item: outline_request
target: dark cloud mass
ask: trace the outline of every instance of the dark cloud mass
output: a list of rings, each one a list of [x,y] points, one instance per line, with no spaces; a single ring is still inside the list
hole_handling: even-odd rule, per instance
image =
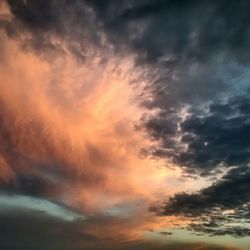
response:
[[[213,244],[201,243],[183,243],[173,242],[161,244],[153,241],[129,241],[122,244],[110,244],[105,232],[99,235],[88,232],[88,227],[92,225],[92,221],[75,220],[70,222],[66,222],[48,215],[34,211],[20,211],[12,210],[7,213],[3,212],[0,212],[1,225],[0,244],[1,249],[6,250],[41,250],[45,249],[52,250],[66,250],[70,249],[75,250],[90,249],[88,250],[103,249],[119,249],[124,250],[139,249],[137,250],[144,249],[149,250],[153,249],[158,250],[164,249],[171,250],[177,250],[181,249],[186,250],[202,249],[207,250],[237,250],[237,248],[229,248]],[[114,239],[120,235],[118,233],[113,235]],[[118,221],[114,223],[120,223]]]
[[[241,61],[248,60],[245,48],[249,47],[249,32],[248,28],[249,8],[249,2],[244,0],[236,3],[235,1],[189,1],[173,0],[166,1],[158,0],[156,1],[121,1],[121,4],[114,1],[107,1],[107,4],[100,1],[89,1],[96,11],[98,16],[101,20],[105,29],[110,33],[112,39],[117,40],[121,39],[128,45],[140,51],[141,54],[145,54],[147,59],[154,62],[165,56],[173,65],[185,63],[190,64],[198,61],[203,63],[207,60],[217,56],[217,54],[223,54],[228,53]],[[132,32],[138,28],[137,33]]]
[[[150,121],[147,126],[156,136],[162,140],[162,144],[161,148],[155,149],[154,154],[160,157],[172,157],[173,161],[182,166],[187,173],[193,176],[199,174],[204,176],[220,174],[221,170],[229,168],[228,172],[211,186],[200,191],[194,194],[180,193],[171,198],[161,207],[160,212],[165,215],[181,215],[193,218],[196,222],[199,221],[199,225],[191,224],[189,228],[196,231],[203,231],[212,235],[220,235],[229,234],[238,237],[250,235],[249,226],[250,184],[249,153],[250,148],[249,131],[249,100],[248,95],[243,95],[230,98],[221,102],[215,102],[209,105],[204,112],[196,113],[191,112],[179,123],[180,127],[179,130],[165,131],[161,128],[166,128],[165,124],[157,122],[159,118]],[[243,220],[242,225],[225,228],[225,224],[238,223]],[[181,140],[176,141],[177,134]],[[169,137],[172,138],[172,143],[169,143]],[[232,211],[227,214],[227,210]]]
[[[12,20],[8,22],[5,28],[9,36],[18,39],[22,38],[24,48],[33,50],[42,55],[47,52],[48,53],[56,55],[63,55],[66,49],[82,61],[88,56],[95,52],[91,48],[91,46],[102,46],[105,39],[93,12],[87,4],[83,1],[29,1],[10,0],[8,2],[11,12],[14,16]],[[65,40],[65,47],[60,43]],[[26,37],[22,35],[26,33]]]
[[[153,136],[162,140],[162,147],[153,152],[155,155],[172,157],[175,162],[183,166],[189,171],[194,173],[198,172],[205,176],[213,170],[220,167],[248,165],[249,161],[250,140],[249,135],[250,124],[249,121],[249,106],[250,104],[248,95],[244,95],[228,99],[222,102],[214,102],[202,110],[191,110],[187,110],[186,116],[177,120],[169,120],[164,117],[159,116],[154,119],[149,120],[146,127]],[[175,139],[179,136],[179,140]],[[177,124],[180,127],[177,129]]]
[[[137,51],[141,62],[158,63],[162,62],[164,69],[170,69],[199,62],[203,64],[217,56],[231,57],[243,63],[248,61],[248,53],[244,53],[249,46],[249,2],[244,0],[238,2],[232,1],[188,1],[174,0],[164,1],[160,0],[154,1],[116,1],[109,0],[104,2],[100,1],[35,1],[9,0],[8,3],[15,18],[6,29],[14,35],[26,28],[33,34],[32,38],[34,43],[42,43],[39,45],[54,45],[50,35],[67,38],[76,38],[82,43],[71,43],[72,49],[82,51],[87,50],[85,42],[87,38],[99,46],[103,41],[103,35],[117,47],[121,46]]]
[[[193,222],[189,225],[188,229],[213,235],[224,235],[228,234],[237,237],[250,236],[249,224],[250,220],[249,214],[250,204],[249,186],[250,180],[250,173],[249,168],[242,167],[240,168],[233,168],[221,179],[210,186],[196,193],[191,194],[183,193],[176,194],[175,196],[170,198],[167,203],[162,204],[158,211],[161,214],[169,216],[170,215],[179,215],[193,219]]]

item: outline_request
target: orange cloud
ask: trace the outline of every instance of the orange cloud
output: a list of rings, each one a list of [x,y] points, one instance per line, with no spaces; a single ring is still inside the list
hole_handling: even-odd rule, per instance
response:
[[[97,57],[89,58],[85,64],[80,64],[70,53],[66,53],[61,57],[48,56],[46,61],[34,53],[22,49],[17,41],[9,40],[2,32],[1,39],[3,58],[0,69],[0,98],[2,105],[3,126],[1,133],[4,145],[9,144],[1,150],[1,159],[7,163],[1,165],[1,178],[5,180],[18,173],[34,176],[47,182],[43,193],[50,197],[56,195],[69,204],[91,211],[96,211],[111,207],[115,204],[137,199],[155,199],[154,195],[162,188],[164,178],[167,174],[166,170],[156,168],[157,163],[152,160],[142,158],[139,154],[141,147],[151,143],[144,133],[135,129],[135,125],[144,111],[139,105],[139,95],[143,86],[142,73],[134,68],[132,57],[121,59],[112,54],[106,63],[102,63]],[[140,84],[135,83],[140,80]]]

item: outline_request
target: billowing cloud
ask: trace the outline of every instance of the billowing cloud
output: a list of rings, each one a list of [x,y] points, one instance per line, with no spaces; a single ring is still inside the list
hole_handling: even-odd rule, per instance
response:
[[[196,173],[196,171],[201,174],[206,175],[210,172],[221,167],[244,166],[248,165],[249,161],[249,157],[250,141],[248,136],[249,126],[249,104],[248,95],[241,95],[218,102],[214,102],[203,109],[201,109],[196,112],[191,109],[187,109],[185,114],[176,121],[166,119],[160,115],[154,119],[151,119],[147,124],[147,130],[156,138],[160,138],[162,147],[157,149],[153,152],[155,155],[172,157],[175,162],[184,167],[190,172]]]
[[[59,59],[52,64],[41,60],[32,54],[21,52],[14,42],[5,43],[6,58],[1,67],[1,115],[2,119],[1,128],[1,156],[4,170],[2,178],[6,185],[10,185],[14,190],[29,194],[54,196],[61,189],[71,191],[76,190],[79,197],[84,196],[86,186],[90,195],[91,189],[101,193],[105,190],[112,195],[113,190],[117,194],[125,192],[129,195],[130,191],[134,193],[137,188],[136,179],[132,187],[129,178],[132,164],[142,165],[143,161],[139,157],[139,145],[144,140],[142,135],[134,134],[134,123],[139,112],[134,100],[136,93],[128,84],[130,80],[121,72],[122,68],[115,62],[111,62],[106,65],[95,65],[92,61],[87,65],[81,67],[69,56],[65,56],[63,60]],[[125,62],[122,66],[129,70],[129,62]],[[136,171],[141,171],[139,166]],[[131,152],[135,152],[131,158]],[[108,183],[112,184],[113,188]]]
[[[120,239],[139,238],[150,226],[144,221],[152,219],[146,208],[155,200],[165,200],[156,210],[160,215],[185,217],[189,222],[189,229],[213,235],[249,236],[249,229],[241,225],[249,218],[249,154],[250,144],[249,131],[250,127],[249,76],[249,10],[249,1],[215,1],[149,0],[141,1],[129,0],[123,1],[107,0],[59,1],[7,0],[0,3],[0,184],[2,192],[29,196],[58,202],[91,216],[87,227],[92,236],[83,236],[88,246],[92,248],[93,233],[100,222],[113,233],[120,231]],[[143,216],[134,232],[132,220],[119,221],[126,230],[117,227],[117,218],[113,220],[103,214]],[[194,246],[182,245],[182,249],[207,248],[203,243]],[[158,229],[161,222],[153,223],[152,229]],[[168,165],[167,170],[158,167]],[[173,244],[171,249],[180,249]]]
[[[151,143],[146,134],[135,127],[141,115],[146,109],[140,106],[140,100],[147,81],[145,69],[135,65],[133,54],[129,53],[124,57],[114,51],[108,40],[106,50],[94,43],[91,38],[78,30],[83,27],[85,17],[90,23],[86,23],[86,32],[92,32],[90,18],[93,13],[87,8],[85,3],[73,4],[71,10],[66,2],[58,7],[58,2],[38,3],[31,1],[9,1],[6,10],[7,20],[1,28],[1,59],[0,79],[1,121],[0,134],[1,146],[0,150],[1,162],[1,188],[7,192],[12,192],[62,201],[74,207],[80,208],[91,213],[125,203],[147,201],[152,200],[161,193],[172,192],[160,190],[167,171],[155,168],[155,162],[141,157],[141,145],[145,146]],[[89,54],[82,60],[71,50],[77,46],[83,46],[82,41]],[[82,23],[71,19],[75,16],[74,11],[79,7],[79,18],[83,18]],[[50,44],[55,43],[56,50],[44,47],[43,39]],[[34,47],[35,39],[42,43]],[[177,176],[178,172],[172,171],[169,175]],[[150,188],[145,190],[145,183],[150,183]],[[58,29],[59,24],[67,30]],[[13,34],[8,30],[13,29]]]

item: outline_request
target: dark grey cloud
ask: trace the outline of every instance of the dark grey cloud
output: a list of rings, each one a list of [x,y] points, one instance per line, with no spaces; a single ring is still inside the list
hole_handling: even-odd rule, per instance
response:
[[[188,229],[212,235],[224,235],[228,234],[237,237],[241,237],[250,236],[249,224],[250,220],[249,214],[250,204],[250,175],[249,160],[250,140],[249,138],[250,122],[249,96],[247,94],[226,98],[222,101],[217,102],[213,102],[204,109],[189,110],[185,118],[177,120],[168,120],[164,118],[158,117],[150,120],[147,124],[147,128],[152,135],[161,141],[161,145],[152,152],[158,157],[168,157],[183,168],[185,172],[194,177],[198,175],[206,176],[222,174],[222,169],[227,169],[227,173],[225,174],[210,186],[195,193],[183,193],[177,194],[164,203],[156,209],[160,214],[168,216],[173,215],[183,216],[191,218],[194,222],[189,225]],[[166,124],[170,124],[172,121],[172,129],[167,129]]]
[[[160,59],[166,58],[164,68],[169,68],[174,65],[180,65],[206,61],[220,54],[228,54],[242,62],[248,61],[248,54],[244,50],[249,47],[249,2],[244,0],[239,2],[231,1],[174,1],[151,0],[141,1],[106,1],[60,1],[35,1],[9,0],[8,3],[14,16],[9,26],[9,32],[12,26],[14,33],[22,27],[32,32],[34,40],[49,44],[50,40],[49,33],[59,36],[77,38],[79,48],[84,51],[84,45],[86,38],[97,45],[101,45],[102,33],[116,47],[121,47],[136,51],[141,62],[157,63]],[[76,50],[77,44],[72,44]]]
[[[159,116],[149,120],[147,123],[147,128],[150,134],[155,138],[161,140],[161,147],[152,152],[156,155],[170,157],[175,162],[190,171],[196,171],[204,175],[219,167],[237,166],[248,165],[249,161],[250,142],[249,133],[250,125],[249,120],[250,116],[249,101],[248,95],[241,95],[224,101],[211,103],[205,110],[198,111],[188,110],[185,118],[173,119],[164,116]]]
[[[164,56],[171,56],[175,62],[190,61],[203,61],[215,56],[218,53],[229,53],[234,55],[240,60],[248,59],[246,54],[243,49],[249,46],[249,2],[243,0],[239,2],[231,1],[199,1],[195,0],[191,1],[166,1],[158,0],[156,1],[122,1],[118,3],[115,1],[107,1],[104,3],[100,1],[88,1],[94,8],[104,27],[108,31],[115,42],[123,40],[127,45],[139,50],[140,53],[145,52],[146,58],[150,61],[155,61]],[[136,34],[132,32],[138,26],[143,31]]]
[[[183,213],[193,215],[199,214],[208,211],[208,209],[216,208],[227,209],[233,209],[236,207],[241,206],[245,204],[249,205],[250,199],[249,189],[250,181],[250,169],[241,167],[243,168],[234,168],[229,171],[225,176],[207,188],[203,189],[197,193],[193,194],[182,193],[178,194],[170,199],[166,207],[163,212],[168,215],[173,214],[179,213]]]
[[[53,183],[53,181],[49,181],[47,178],[43,178],[43,177],[39,175],[35,175],[24,173],[18,173],[18,170],[14,181],[10,181],[6,183],[2,183],[1,186],[1,190],[6,192],[13,193],[20,193],[20,194],[32,196],[37,197],[53,197],[58,191],[60,184]]]
[[[12,209],[5,211],[0,211],[0,224],[1,228],[0,237],[0,248],[4,250],[41,250],[45,249],[52,250],[74,250],[87,249],[91,250],[102,249],[149,249],[147,250],[154,249],[185,250],[193,250],[199,248],[206,250],[218,250],[237,249],[235,248],[229,248],[222,246],[200,242],[200,243],[171,242],[162,244],[152,241],[143,241],[143,240],[123,242],[122,241],[118,242],[110,238],[104,238],[103,235],[94,235],[86,230],[91,222],[81,220],[67,221],[37,211],[17,209]]]
[[[66,222],[57,218],[39,212],[27,210],[10,210],[9,212],[0,212],[1,222],[0,245],[1,249],[19,249],[21,250],[26,249],[30,250],[37,249],[65,249],[80,249],[84,248],[95,249],[100,245],[97,243],[95,238],[90,235],[81,232],[80,222]]]
[[[237,167],[232,169],[222,178],[208,187],[199,191],[199,192],[191,194],[185,193],[180,193],[175,195],[156,209],[159,214],[168,216],[173,215],[183,216],[191,219],[192,221],[188,227],[188,229],[201,233],[202,232],[211,235],[224,235],[228,234],[237,237],[241,237],[250,236],[249,224],[250,222],[250,215],[249,211],[250,207],[250,169],[247,167]]]
[[[79,59],[83,61],[89,53],[90,45],[92,46],[101,47],[103,38],[97,21],[94,14],[85,2],[86,1],[34,1],[11,0],[7,2],[13,17],[3,25],[9,37],[22,41],[23,48],[39,53],[44,58],[47,51],[50,55],[61,56],[65,53],[66,48]],[[62,46],[62,40],[66,47]]]

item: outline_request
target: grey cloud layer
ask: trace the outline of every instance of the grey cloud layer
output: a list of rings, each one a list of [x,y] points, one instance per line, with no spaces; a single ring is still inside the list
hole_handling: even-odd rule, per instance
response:
[[[57,218],[45,214],[38,211],[26,210],[14,210],[6,212],[0,211],[1,226],[0,243],[1,249],[16,250],[35,250],[43,250],[44,248],[50,250],[65,250],[70,249],[74,250],[87,249],[91,250],[100,249],[122,249],[120,250],[133,249],[159,249],[180,250],[178,249],[189,250],[200,248],[207,250],[236,250],[236,248],[229,248],[217,245],[204,243],[183,243],[171,242],[163,244],[159,244],[153,241],[136,241],[120,242],[115,238],[120,236],[118,232],[112,239],[105,237],[105,231],[103,235],[94,235],[86,230],[94,221],[91,220],[86,222],[79,220],[75,220],[70,222],[66,222]],[[119,225],[119,219],[116,223]]]

